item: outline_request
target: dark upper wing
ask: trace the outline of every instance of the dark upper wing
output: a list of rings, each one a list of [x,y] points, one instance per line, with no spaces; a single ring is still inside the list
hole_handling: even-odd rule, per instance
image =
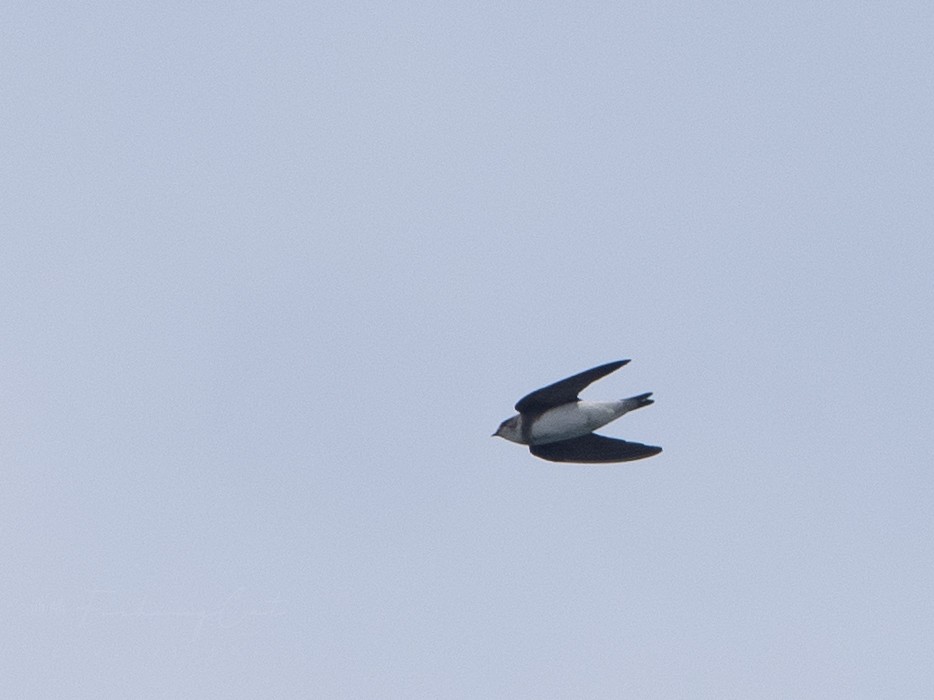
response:
[[[611,362],[585,371],[554,383],[531,393],[524,397],[514,406],[519,413],[531,413],[542,412],[552,407],[577,400],[580,392],[591,383],[604,376],[618,369],[630,361],[629,359]]]
[[[661,452],[662,448],[607,437],[595,434],[589,434],[584,436],[556,442],[539,445],[533,445],[529,447],[531,454],[546,460],[556,462],[601,463],[632,461],[652,456]]]

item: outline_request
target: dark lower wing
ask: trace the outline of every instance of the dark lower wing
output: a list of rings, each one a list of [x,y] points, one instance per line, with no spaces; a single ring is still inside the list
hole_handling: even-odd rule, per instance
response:
[[[581,437],[529,447],[531,453],[540,458],[555,462],[591,463],[610,463],[637,460],[652,456],[661,452],[663,448],[611,438],[594,434],[589,434]]]

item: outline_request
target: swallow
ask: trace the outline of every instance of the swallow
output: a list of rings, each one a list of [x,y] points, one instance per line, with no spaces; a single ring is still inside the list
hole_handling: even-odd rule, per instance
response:
[[[643,459],[660,453],[663,448],[598,435],[592,432],[630,412],[653,403],[651,392],[616,401],[596,402],[580,400],[579,393],[593,382],[613,372],[628,363],[628,359],[611,362],[579,373],[532,392],[519,400],[515,407],[517,414],[502,422],[493,435],[518,444],[527,445],[534,456],[554,462],[593,463],[612,463]]]

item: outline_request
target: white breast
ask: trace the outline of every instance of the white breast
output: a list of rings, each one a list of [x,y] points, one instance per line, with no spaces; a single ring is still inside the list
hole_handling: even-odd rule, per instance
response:
[[[563,405],[549,410],[537,418],[532,425],[531,444],[543,444],[585,435],[610,422],[620,415],[618,402],[587,402],[582,401]]]

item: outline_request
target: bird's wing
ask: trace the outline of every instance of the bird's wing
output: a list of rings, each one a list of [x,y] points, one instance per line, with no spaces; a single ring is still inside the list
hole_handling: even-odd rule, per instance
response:
[[[662,452],[662,447],[653,446],[611,438],[595,434],[589,434],[584,436],[540,445],[532,445],[528,448],[533,455],[546,460],[556,462],[597,463],[608,463],[630,461],[646,458]]]
[[[514,408],[520,413],[540,413],[553,407],[578,400],[578,394],[587,386],[598,379],[618,369],[630,361],[626,359],[612,362],[587,370],[537,390],[520,399]]]

